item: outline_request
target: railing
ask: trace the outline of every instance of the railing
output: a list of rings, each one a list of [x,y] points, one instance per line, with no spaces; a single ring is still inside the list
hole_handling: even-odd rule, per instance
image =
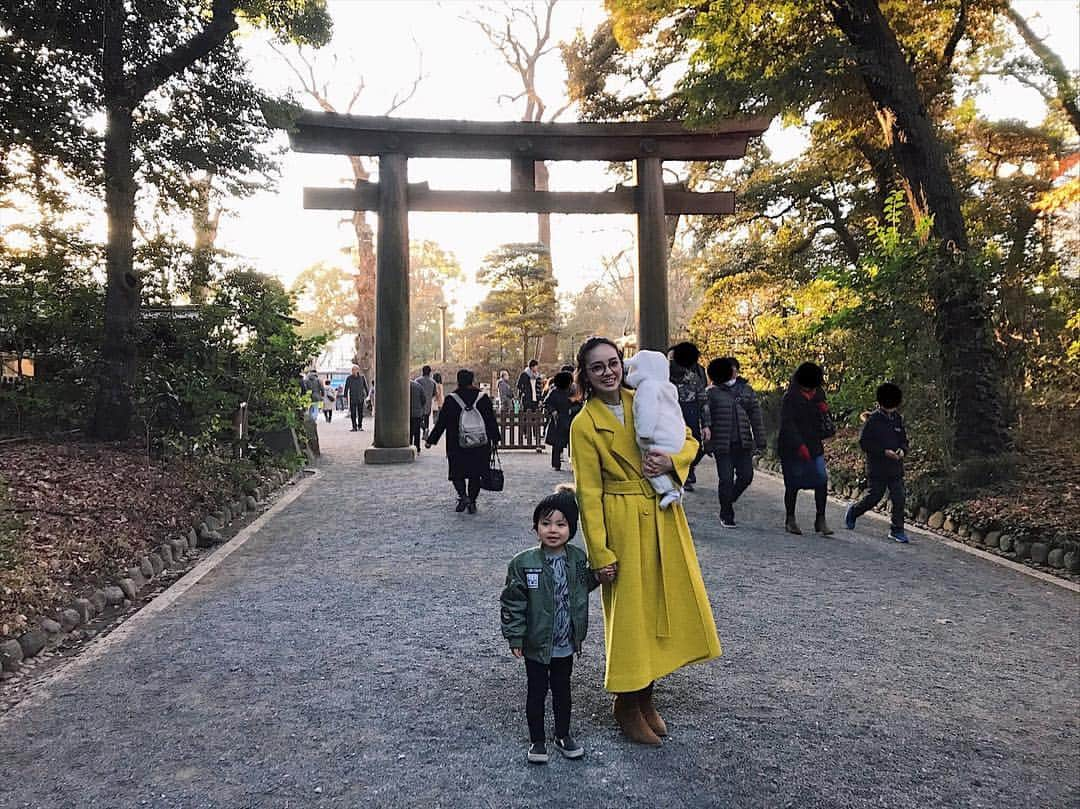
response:
[[[501,436],[500,449],[531,449],[543,446],[545,423],[545,416],[543,412],[538,410],[526,410],[518,412],[507,411],[495,413]]]

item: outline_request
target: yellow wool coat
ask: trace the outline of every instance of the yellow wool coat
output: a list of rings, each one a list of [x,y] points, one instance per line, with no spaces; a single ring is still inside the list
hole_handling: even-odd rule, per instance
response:
[[[592,397],[572,423],[570,445],[582,528],[591,566],[597,569],[618,561],[617,579],[602,589],[606,647],[605,689],[615,693],[634,691],[685,665],[718,657],[722,652],[689,527],[681,503],[660,510],[654,489],[643,476],[632,415],[633,391],[622,390],[625,427],[601,400]],[[688,429],[685,445],[673,458],[676,478],[684,481],[699,446]]]

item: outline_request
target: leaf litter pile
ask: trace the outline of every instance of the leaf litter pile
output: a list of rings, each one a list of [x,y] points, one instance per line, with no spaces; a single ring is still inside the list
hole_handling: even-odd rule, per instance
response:
[[[51,617],[77,595],[112,582],[116,573],[134,565],[138,557],[164,540],[185,535],[197,515],[205,513],[217,497],[233,488],[231,483],[185,462],[148,466],[145,452],[137,447],[124,448],[87,443],[58,444],[33,442],[13,444],[0,449],[0,638],[21,633],[36,617]]]

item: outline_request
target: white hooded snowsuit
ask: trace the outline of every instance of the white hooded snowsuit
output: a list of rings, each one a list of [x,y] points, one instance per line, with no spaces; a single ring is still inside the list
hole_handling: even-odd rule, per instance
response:
[[[669,380],[669,362],[662,353],[643,349],[624,362],[627,384],[636,390],[633,402],[633,414],[638,443],[643,455],[652,449],[674,455],[681,451],[686,439],[686,427],[679,401],[677,388]],[[663,474],[647,478],[660,497],[660,507],[665,508],[681,500],[683,489],[671,475]]]

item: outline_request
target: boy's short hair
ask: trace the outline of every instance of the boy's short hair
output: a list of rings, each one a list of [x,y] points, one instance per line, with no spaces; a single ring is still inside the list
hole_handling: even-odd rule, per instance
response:
[[[430,365],[424,365],[421,370],[421,374],[424,376],[429,376],[432,370]]]
[[[725,357],[712,360],[709,364],[707,370],[707,374],[710,380],[716,384],[722,384],[730,380],[734,373],[734,367],[730,359]]]
[[[579,512],[575,494],[575,490],[572,484],[560,484],[553,493],[545,497],[537,504],[533,514],[533,525],[534,531],[538,531],[539,521],[556,511],[561,512],[567,521],[569,529],[569,538],[573,538],[576,534],[579,516]]]
[[[457,373],[456,377],[458,386],[463,387],[468,387],[472,385],[475,379],[475,374],[470,369],[460,369]]]
[[[878,386],[876,393],[876,400],[882,407],[891,409],[897,407],[901,404],[903,397],[901,388],[897,385],[889,381]]]

